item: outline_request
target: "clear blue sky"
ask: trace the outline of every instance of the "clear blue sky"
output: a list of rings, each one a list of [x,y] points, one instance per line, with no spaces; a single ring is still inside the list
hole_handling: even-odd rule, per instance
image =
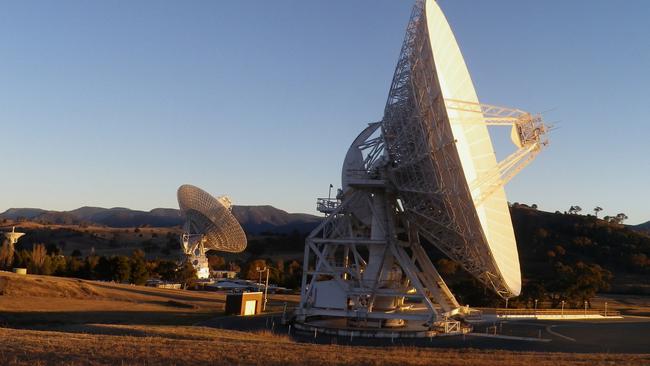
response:
[[[236,204],[269,204],[293,212],[314,212],[315,197],[326,195],[329,183],[339,186],[341,161],[351,141],[367,122],[380,120],[412,1],[156,1],[22,1],[0,2],[0,208],[33,207],[64,210],[86,205],[135,208],[176,207],[175,190],[180,183],[193,183],[215,194],[229,193]],[[444,0],[440,2],[457,36],[482,102],[547,112],[545,118],[561,127],[552,134],[551,147],[507,186],[508,200],[538,204],[543,210],[565,210],[574,203],[588,210],[599,204],[606,214],[627,213],[632,224],[650,219],[650,2],[643,0],[609,1],[498,1]]]

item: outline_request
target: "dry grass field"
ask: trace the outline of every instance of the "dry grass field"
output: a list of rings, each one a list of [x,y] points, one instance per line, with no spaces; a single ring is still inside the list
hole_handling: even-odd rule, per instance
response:
[[[147,287],[58,277],[33,275],[23,276],[0,271],[0,324],[27,325],[55,323],[57,324],[108,323],[141,324],[191,324],[214,316],[223,312],[226,296],[216,293],[151,288]]]
[[[534,353],[524,352],[460,350],[401,347],[373,348],[295,343],[287,337],[266,333],[254,333],[197,327],[177,326],[160,326],[90,325],[86,328],[52,331],[0,329],[0,364],[29,365],[185,365],[207,364],[331,365],[398,365],[429,365],[433,364],[450,365],[568,365],[637,365],[650,363],[650,355]]]
[[[225,296],[219,294],[150,288],[45,276],[21,276],[0,271],[0,326],[0,365],[194,365],[202,363],[215,364],[274,364],[281,365],[361,364],[370,365],[389,364],[412,365],[442,364],[447,365],[509,365],[532,364],[536,366],[566,364],[590,365],[605,364],[628,365],[650,364],[650,355],[554,353],[548,353],[406,347],[370,347],[314,344],[298,342],[289,337],[264,331],[249,332],[211,328],[191,325],[222,314]],[[292,300],[286,296],[275,300]]]

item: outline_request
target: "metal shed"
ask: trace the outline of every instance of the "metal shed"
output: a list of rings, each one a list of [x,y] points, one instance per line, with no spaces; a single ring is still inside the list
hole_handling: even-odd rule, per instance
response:
[[[231,315],[239,315],[246,316],[259,314],[262,310],[263,296],[263,292],[246,292],[239,294],[228,294],[226,297],[225,313]]]

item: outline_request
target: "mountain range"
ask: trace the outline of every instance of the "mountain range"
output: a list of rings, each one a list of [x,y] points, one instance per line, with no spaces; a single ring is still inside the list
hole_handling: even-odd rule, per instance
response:
[[[156,208],[149,211],[141,211],[118,207],[112,208],[90,207],[85,206],[71,211],[54,211],[37,208],[11,208],[0,214],[0,219],[16,220],[23,219],[44,223],[70,225],[93,224],[119,228],[144,226],[157,227],[171,227],[181,225],[183,220],[178,209],[162,208]],[[252,234],[259,234],[264,232],[289,233],[295,230],[302,232],[309,232],[321,221],[320,217],[308,214],[290,213],[268,205],[262,206],[233,206],[232,212],[247,233]]]

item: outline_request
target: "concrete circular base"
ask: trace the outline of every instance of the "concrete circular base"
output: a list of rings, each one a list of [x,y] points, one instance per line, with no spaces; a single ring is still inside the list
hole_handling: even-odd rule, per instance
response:
[[[320,334],[331,335],[354,338],[358,337],[365,338],[389,338],[393,339],[402,338],[428,338],[442,336],[460,335],[471,332],[471,326],[465,325],[461,326],[460,331],[447,332],[431,329],[421,325],[408,325],[404,327],[396,328],[364,328],[352,327],[346,326],[345,319],[321,319],[313,321],[301,322],[295,321],[293,325],[295,329],[308,333],[312,333],[316,336]]]

